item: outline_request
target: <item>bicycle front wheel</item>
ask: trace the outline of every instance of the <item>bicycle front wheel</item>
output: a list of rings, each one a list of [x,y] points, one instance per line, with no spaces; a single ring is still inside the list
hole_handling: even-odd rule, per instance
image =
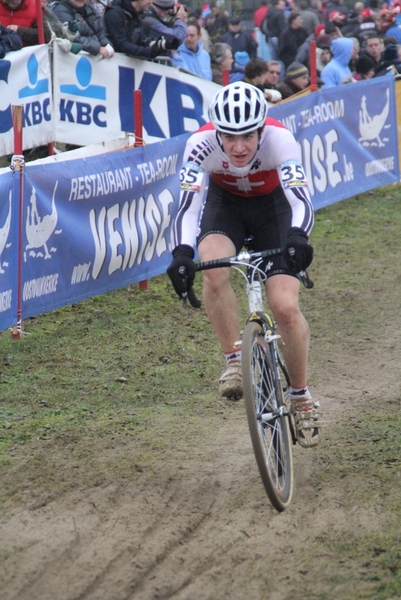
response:
[[[269,344],[265,342],[261,324],[255,321],[247,322],[244,332],[242,343],[242,355],[243,389],[247,416],[251,439],[259,471],[267,494],[273,506],[279,511],[283,511],[291,502],[293,489],[293,474],[292,451],[288,419],[285,415],[286,409],[283,402],[283,395],[277,366],[271,352]]]

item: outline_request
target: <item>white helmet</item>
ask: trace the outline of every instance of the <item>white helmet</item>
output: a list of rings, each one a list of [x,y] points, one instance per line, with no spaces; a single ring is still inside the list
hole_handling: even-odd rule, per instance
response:
[[[267,115],[267,105],[262,91],[252,85],[239,81],[226,86],[216,94],[209,108],[209,118],[218,131],[237,134],[249,132],[253,131],[263,126]]]

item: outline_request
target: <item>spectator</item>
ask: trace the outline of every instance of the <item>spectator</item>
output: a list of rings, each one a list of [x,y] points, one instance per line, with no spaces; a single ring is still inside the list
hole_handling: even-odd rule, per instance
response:
[[[383,36],[391,36],[396,37],[397,43],[401,44],[401,29],[397,21],[397,17],[400,12],[400,6],[389,8],[382,8],[378,16],[378,29],[379,33]]]
[[[310,41],[316,41],[317,48],[321,41],[329,39],[329,44],[331,40],[325,33],[325,24],[319,24],[311,35],[310,34],[299,48],[298,48],[295,60],[302,63],[309,68]]]
[[[7,53],[12,51],[21,50],[23,43],[21,36],[17,33],[11,30],[0,24],[0,59],[4,58]]]
[[[278,59],[281,60],[286,68],[294,61],[299,48],[305,41],[308,36],[307,31],[302,26],[302,18],[297,12],[293,12],[289,15],[287,27],[280,34],[278,42]]]
[[[252,59],[246,64],[244,81],[256,87],[262,91],[266,100],[269,102],[277,102],[281,99],[281,95],[277,90],[269,89],[265,89],[265,82],[268,69],[267,62],[260,58],[257,57]]]
[[[375,73],[375,67],[376,65],[372,58],[367,55],[361,55],[356,61],[355,66],[355,70],[353,74],[353,80],[358,81],[369,79],[373,77]]]
[[[342,32],[342,28],[346,26],[347,22],[347,15],[337,10],[334,10],[329,13],[328,18],[328,22],[333,24],[336,27]]]
[[[380,35],[376,34],[372,34],[368,36],[365,42],[365,46],[364,53],[370,56],[374,61],[377,66],[382,60],[384,49],[384,44],[383,39]]]
[[[254,12],[253,15],[254,27],[260,29],[261,25],[267,14],[268,10],[268,0],[261,0],[260,5]]]
[[[152,3],[143,14],[142,23],[143,29],[150,39],[157,39],[163,37],[169,42],[173,42],[174,39],[178,40],[181,45],[184,41],[187,33],[187,14],[185,6],[180,4],[175,4],[175,0],[152,0]]]
[[[220,37],[219,42],[226,43],[230,45],[233,55],[237,52],[247,52],[250,58],[256,57],[257,53],[257,45],[251,34],[241,29],[241,19],[236,17],[231,17],[229,20],[228,31]]]
[[[255,40],[257,43],[257,56],[267,61],[270,57],[270,50],[267,44],[265,36],[261,30],[261,26],[265,18],[268,11],[268,0],[261,0],[260,6],[254,11],[253,15],[254,29],[253,33]]]
[[[184,43],[180,45],[177,51],[173,56],[173,62],[176,67],[182,67],[195,74],[211,81],[212,77],[211,63],[209,54],[203,49],[203,45],[201,39],[201,27],[197,21],[189,21],[187,28],[187,34],[185,38]]]
[[[281,62],[274,60],[270,60],[266,62],[268,68],[265,76],[264,89],[277,90],[277,85],[280,78],[281,72]]]
[[[307,88],[309,84],[309,72],[307,67],[301,63],[295,61],[288,66],[285,77],[282,81],[277,84],[277,89],[281,94],[283,99],[289,98]]]
[[[344,14],[347,18],[348,10],[346,6],[344,6],[344,0],[329,0],[325,8],[327,17],[328,18],[330,14],[331,13],[335,11]]]
[[[24,46],[35,45],[39,43],[37,24],[36,5],[34,0],[0,0],[0,23],[11,31],[18,34],[22,39]],[[51,36],[50,28],[45,27],[45,40],[47,44],[50,40]]]
[[[317,74],[319,78],[322,71],[325,66],[329,63],[332,58],[331,47],[331,41],[329,37],[330,36],[322,35],[320,40],[316,49],[316,60]],[[328,38],[323,40],[322,38]]]
[[[325,34],[330,36],[331,40],[337,39],[341,37],[343,37],[342,33],[339,27],[337,27],[334,23],[330,22],[328,22],[325,26],[324,32]]]
[[[210,56],[212,72],[212,81],[218,84],[223,85],[223,71],[231,72],[234,60],[231,48],[228,43],[222,43],[216,42],[212,47],[210,52]]]
[[[351,76],[351,71],[348,65],[353,57],[356,47],[352,39],[346,38],[339,38],[332,41],[331,48],[333,57],[331,60],[323,69],[320,76],[324,85],[324,89],[338,85],[342,83]]]
[[[93,55],[103,58],[111,58],[114,54],[114,50],[107,36],[103,18],[93,7],[93,5],[86,0],[63,0],[60,2],[55,3],[52,7],[53,12],[62,24],[73,21],[77,24],[78,34],[75,38],[71,50],[75,53],[78,51],[83,50]]]
[[[302,18],[304,28],[308,32],[308,36],[314,33],[316,27],[320,25],[320,20],[316,10],[311,7],[310,0],[299,0],[298,5],[298,12]]]
[[[383,54],[383,59],[379,64],[374,66],[374,76],[376,77],[390,74],[397,75],[401,73],[401,61],[398,52],[398,48],[397,44],[390,43],[385,46]]]
[[[368,36],[372,33],[379,34],[376,26],[376,22],[373,11],[369,8],[364,8],[361,12],[358,17],[357,22],[343,28],[342,33],[347,37],[356,37],[359,41],[361,46],[364,47],[365,41]]]
[[[270,44],[272,59],[277,59],[277,55],[278,39],[281,33],[287,27],[287,21],[285,13],[285,9],[286,5],[285,0],[272,0],[272,5],[269,9],[265,18],[261,25],[261,29],[265,36],[268,43]]]
[[[205,18],[204,25],[208,33],[212,44],[216,43],[223,34],[227,32],[228,22],[228,14],[224,9],[221,12],[216,0],[212,0],[209,5],[210,9],[210,13],[207,14]]]
[[[142,27],[140,14],[149,6],[151,0],[113,0],[112,4],[106,8],[104,18],[107,32],[115,51],[124,53],[131,56],[147,59],[152,59],[159,55],[167,55],[167,46],[177,48],[180,43],[172,43],[168,44],[165,39],[151,40],[145,33]]]
[[[250,58],[247,52],[243,51],[237,51],[234,55],[234,61],[230,75],[230,83],[235,83],[233,82],[244,80],[245,66],[249,62]]]

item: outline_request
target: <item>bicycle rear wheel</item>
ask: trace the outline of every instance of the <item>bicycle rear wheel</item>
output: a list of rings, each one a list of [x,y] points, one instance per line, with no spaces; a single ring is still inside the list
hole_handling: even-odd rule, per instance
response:
[[[247,416],[251,439],[259,471],[267,494],[273,506],[279,511],[283,511],[291,502],[293,489],[293,472],[292,451],[289,427],[288,416],[283,416],[286,409],[284,405],[281,384],[276,366],[269,345],[265,341],[261,324],[255,321],[247,322],[244,332],[242,343],[242,363],[244,396]]]

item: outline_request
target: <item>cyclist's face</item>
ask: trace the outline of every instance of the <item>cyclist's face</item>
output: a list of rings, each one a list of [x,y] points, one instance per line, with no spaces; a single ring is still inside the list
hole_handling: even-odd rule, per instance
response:
[[[230,134],[221,132],[221,137],[223,149],[226,154],[234,166],[238,167],[242,167],[248,164],[252,159],[256,153],[258,147],[259,135],[257,131],[253,131],[245,134]]]

